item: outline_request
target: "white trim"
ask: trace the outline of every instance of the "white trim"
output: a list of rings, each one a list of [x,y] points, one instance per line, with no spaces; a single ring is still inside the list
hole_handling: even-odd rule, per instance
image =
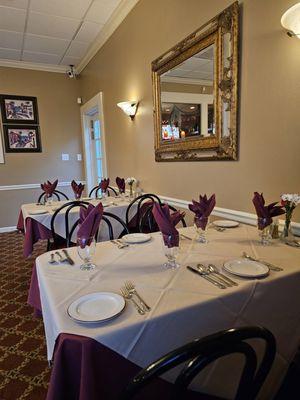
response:
[[[214,215],[223,218],[235,220],[239,222],[251,225],[256,226],[257,222],[257,218],[256,214],[235,210],[218,207],[215,207],[212,213]],[[185,209],[188,209],[188,205],[192,202],[184,200],[173,198],[165,196],[158,196],[163,200],[167,202],[171,205]],[[293,233],[300,237],[300,223],[292,222]],[[284,220],[279,220],[279,229],[282,229],[284,224]]]
[[[67,69],[69,69],[69,66],[55,65],[49,64],[37,63],[21,61],[17,61],[2,59],[0,59],[0,66],[5,67],[18,68],[23,69],[36,70],[48,72],[62,73],[66,73]]]
[[[80,108],[81,116],[82,136],[82,140],[84,152],[84,156],[85,176],[87,187],[88,194],[95,184],[93,177],[93,171],[92,158],[90,150],[91,147],[90,142],[90,130],[89,123],[90,119],[89,114],[91,110],[95,109],[99,116],[101,134],[102,146],[103,151],[102,158],[103,176],[108,177],[107,161],[106,152],[105,129],[105,125],[103,107],[103,94],[104,93],[100,92],[88,101]]]
[[[40,183],[34,183],[32,184],[28,184],[10,185],[4,185],[0,186],[0,191],[18,190],[23,189],[40,189],[41,185]],[[71,185],[71,182],[59,182],[58,185],[58,187],[66,187]],[[85,181],[78,181],[76,182],[80,182],[85,185]]]
[[[96,38],[93,44],[83,58],[76,67],[76,71],[77,70],[79,74],[105,43],[118,27],[138,2],[140,0],[122,0],[119,5],[114,11],[111,16],[102,29]]]
[[[0,227],[0,233],[4,233],[16,231],[17,230],[16,226],[12,226],[10,227]]]

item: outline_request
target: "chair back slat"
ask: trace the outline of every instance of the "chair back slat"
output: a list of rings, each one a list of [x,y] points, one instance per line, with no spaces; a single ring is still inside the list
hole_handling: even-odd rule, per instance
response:
[[[62,192],[58,190],[56,190],[53,192],[53,196],[58,200],[56,201],[60,201],[61,199],[61,197],[63,197],[67,200],[69,200],[69,198]],[[42,192],[38,198],[38,201],[36,202],[41,203],[42,199],[44,202],[45,200],[46,193],[44,191],[43,194]]]
[[[121,218],[114,214],[109,212],[103,212],[102,220],[107,226],[109,234],[109,239],[112,240],[118,238],[119,238],[129,233],[129,231],[125,223]],[[122,230],[118,237],[115,237],[113,225],[112,226],[111,220],[113,220],[119,224],[122,228]]]
[[[90,190],[89,197],[92,197],[94,192],[95,192],[95,198],[98,198],[99,192],[101,192],[101,188],[100,185],[98,185],[94,187]],[[110,198],[111,194],[111,192],[115,195],[113,196],[118,196],[118,194],[116,190],[113,187],[109,186],[108,186],[107,190],[107,194]]]
[[[207,366],[218,359],[230,354],[241,353],[244,357],[244,364],[235,397],[235,400],[254,400],[257,396],[272,366],[276,352],[276,342],[274,336],[268,329],[261,327],[244,327],[240,328],[226,330],[191,342],[167,354],[137,374],[131,381],[124,392],[122,398],[124,400],[134,399],[136,395],[140,393],[143,388],[154,380],[170,370],[182,364],[186,364],[179,374],[173,386],[176,400],[185,398],[184,394],[192,380]],[[265,344],[264,352],[261,360],[258,365],[255,349],[247,341],[250,339],[262,339]]]

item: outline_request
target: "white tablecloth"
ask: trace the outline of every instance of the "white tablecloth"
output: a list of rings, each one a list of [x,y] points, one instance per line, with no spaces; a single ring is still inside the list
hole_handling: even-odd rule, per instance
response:
[[[44,206],[34,204],[36,203],[22,205],[21,208],[24,220],[24,229],[26,229],[26,223],[25,225],[26,218],[30,217],[43,225],[51,231],[51,219],[56,209],[68,202],[66,201],[61,201],[59,202],[54,202],[50,205]],[[104,207],[104,211],[111,213],[121,218],[125,222],[126,211],[129,204],[129,200],[120,198],[109,198],[101,201]],[[55,217],[55,230],[57,234],[64,238],[65,238],[65,209]],[[100,227],[97,241],[110,240],[106,222],[102,221]],[[123,230],[121,224],[113,219],[110,219],[114,233],[114,237],[118,237]],[[72,209],[69,215],[69,222],[71,228],[78,218],[79,208],[77,207]],[[37,211],[43,209],[49,211],[45,214],[31,214],[32,211]],[[90,203],[94,205],[98,204],[100,200],[93,199],[95,200],[86,200]],[[134,205],[129,213],[131,218],[134,214],[136,208]],[[73,235],[73,241],[76,237],[76,229]]]
[[[147,365],[166,353],[192,340],[221,330],[240,326],[261,325],[271,330],[276,337],[278,349],[275,363],[260,398],[271,399],[276,391],[299,345],[300,331],[300,250],[278,243],[268,247],[261,247],[255,227],[242,226],[222,232],[209,230],[210,243],[202,244],[181,240],[181,253],[179,259],[181,266],[178,270],[165,270],[161,267],[165,260],[162,248],[160,233],[153,234],[150,242],[120,250],[110,242],[97,243],[96,258],[97,269],[91,272],[79,271],[80,260],[74,248],[68,250],[76,262],[76,266],[52,266],[48,264],[49,254],[45,253],[36,260],[48,351],[48,359],[52,358],[56,338],[61,332],[88,336],[107,346],[142,367]],[[78,297],[91,292],[106,291],[118,292],[124,281],[129,279],[135,282],[140,292],[152,308],[151,312],[143,316],[138,315],[132,304],[128,304],[124,311],[118,318],[101,325],[89,327],[77,323],[68,318],[66,311],[69,304]],[[243,251],[263,258],[284,268],[283,272],[270,272],[269,276],[260,280],[250,280],[234,277],[240,286],[221,290],[186,269],[186,265],[201,262],[205,264],[211,262],[220,267],[227,260],[239,257]],[[235,387],[234,375],[239,375],[241,364],[228,359],[214,365],[194,383],[193,387],[211,393],[231,398]],[[185,228],[184,233],[193,236],[193,228]],[[227,376],[230,369],[230,380]]]

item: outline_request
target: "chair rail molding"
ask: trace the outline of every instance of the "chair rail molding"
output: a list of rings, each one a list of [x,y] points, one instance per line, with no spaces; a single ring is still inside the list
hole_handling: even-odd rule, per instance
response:
[[[25,184],[7,185],[1,185],[0,187],[0,191],[20,190],[23,189],[39,189],[41,188],[41,184],[39,183],[34,183],[30,184]],[[71,182],[65,181],[67,182],[58,182],[58,187],[66,187],[71,186]],[[76,182],[80,182],[85,185],[85,181],[77,180],[76,181]]]
[[[224,208],[219,207],[215,207],[212,214],[219,217],[228,219],[232,219],[236,221],[250,225],[257,226],[257,218],[256,214],[252,213]],[[168,203],[173,206],[185,209],[188,209],[188,205],[192,202],[181,199],[178,199],[159,195],[160,198]],[[300,237],[300,223],[296,222],[292,222],[292,226],[294,234]],[[284,225],[284,220],[279,220],[279,229],[282,230]]]

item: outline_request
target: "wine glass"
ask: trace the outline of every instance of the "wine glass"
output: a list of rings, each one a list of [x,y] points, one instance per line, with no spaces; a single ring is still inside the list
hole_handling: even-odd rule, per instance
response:
[[[80,266],[81,271],[82,270],[91,270],[95,268],[95,264],[92,263],[92,257],[94,256],[95,252],[96,245],[95,238],[93,237],[78,237],[77,240],[77,249],[79,257],[83,260],[84,263]]]
[[[167,262],[162,265],[166,269],[176,269],[180,267],[180,265],[177,261],[177,258],[179,254],[179,239],[178,235],[162,235],[162,241],[164,253],[167,259]]]
[[[194,226],[197,234],[196,241],[200,243],[208,243],[207,236],[206,237],[208,227],[209,225],[209,217],[199,216],[201,217],[195,217],[194,220]]]
[[[53,198],[52,194],[47,194],[46,192],[45,197],[45,205],[47,206],[51,206],[53,202]]]

